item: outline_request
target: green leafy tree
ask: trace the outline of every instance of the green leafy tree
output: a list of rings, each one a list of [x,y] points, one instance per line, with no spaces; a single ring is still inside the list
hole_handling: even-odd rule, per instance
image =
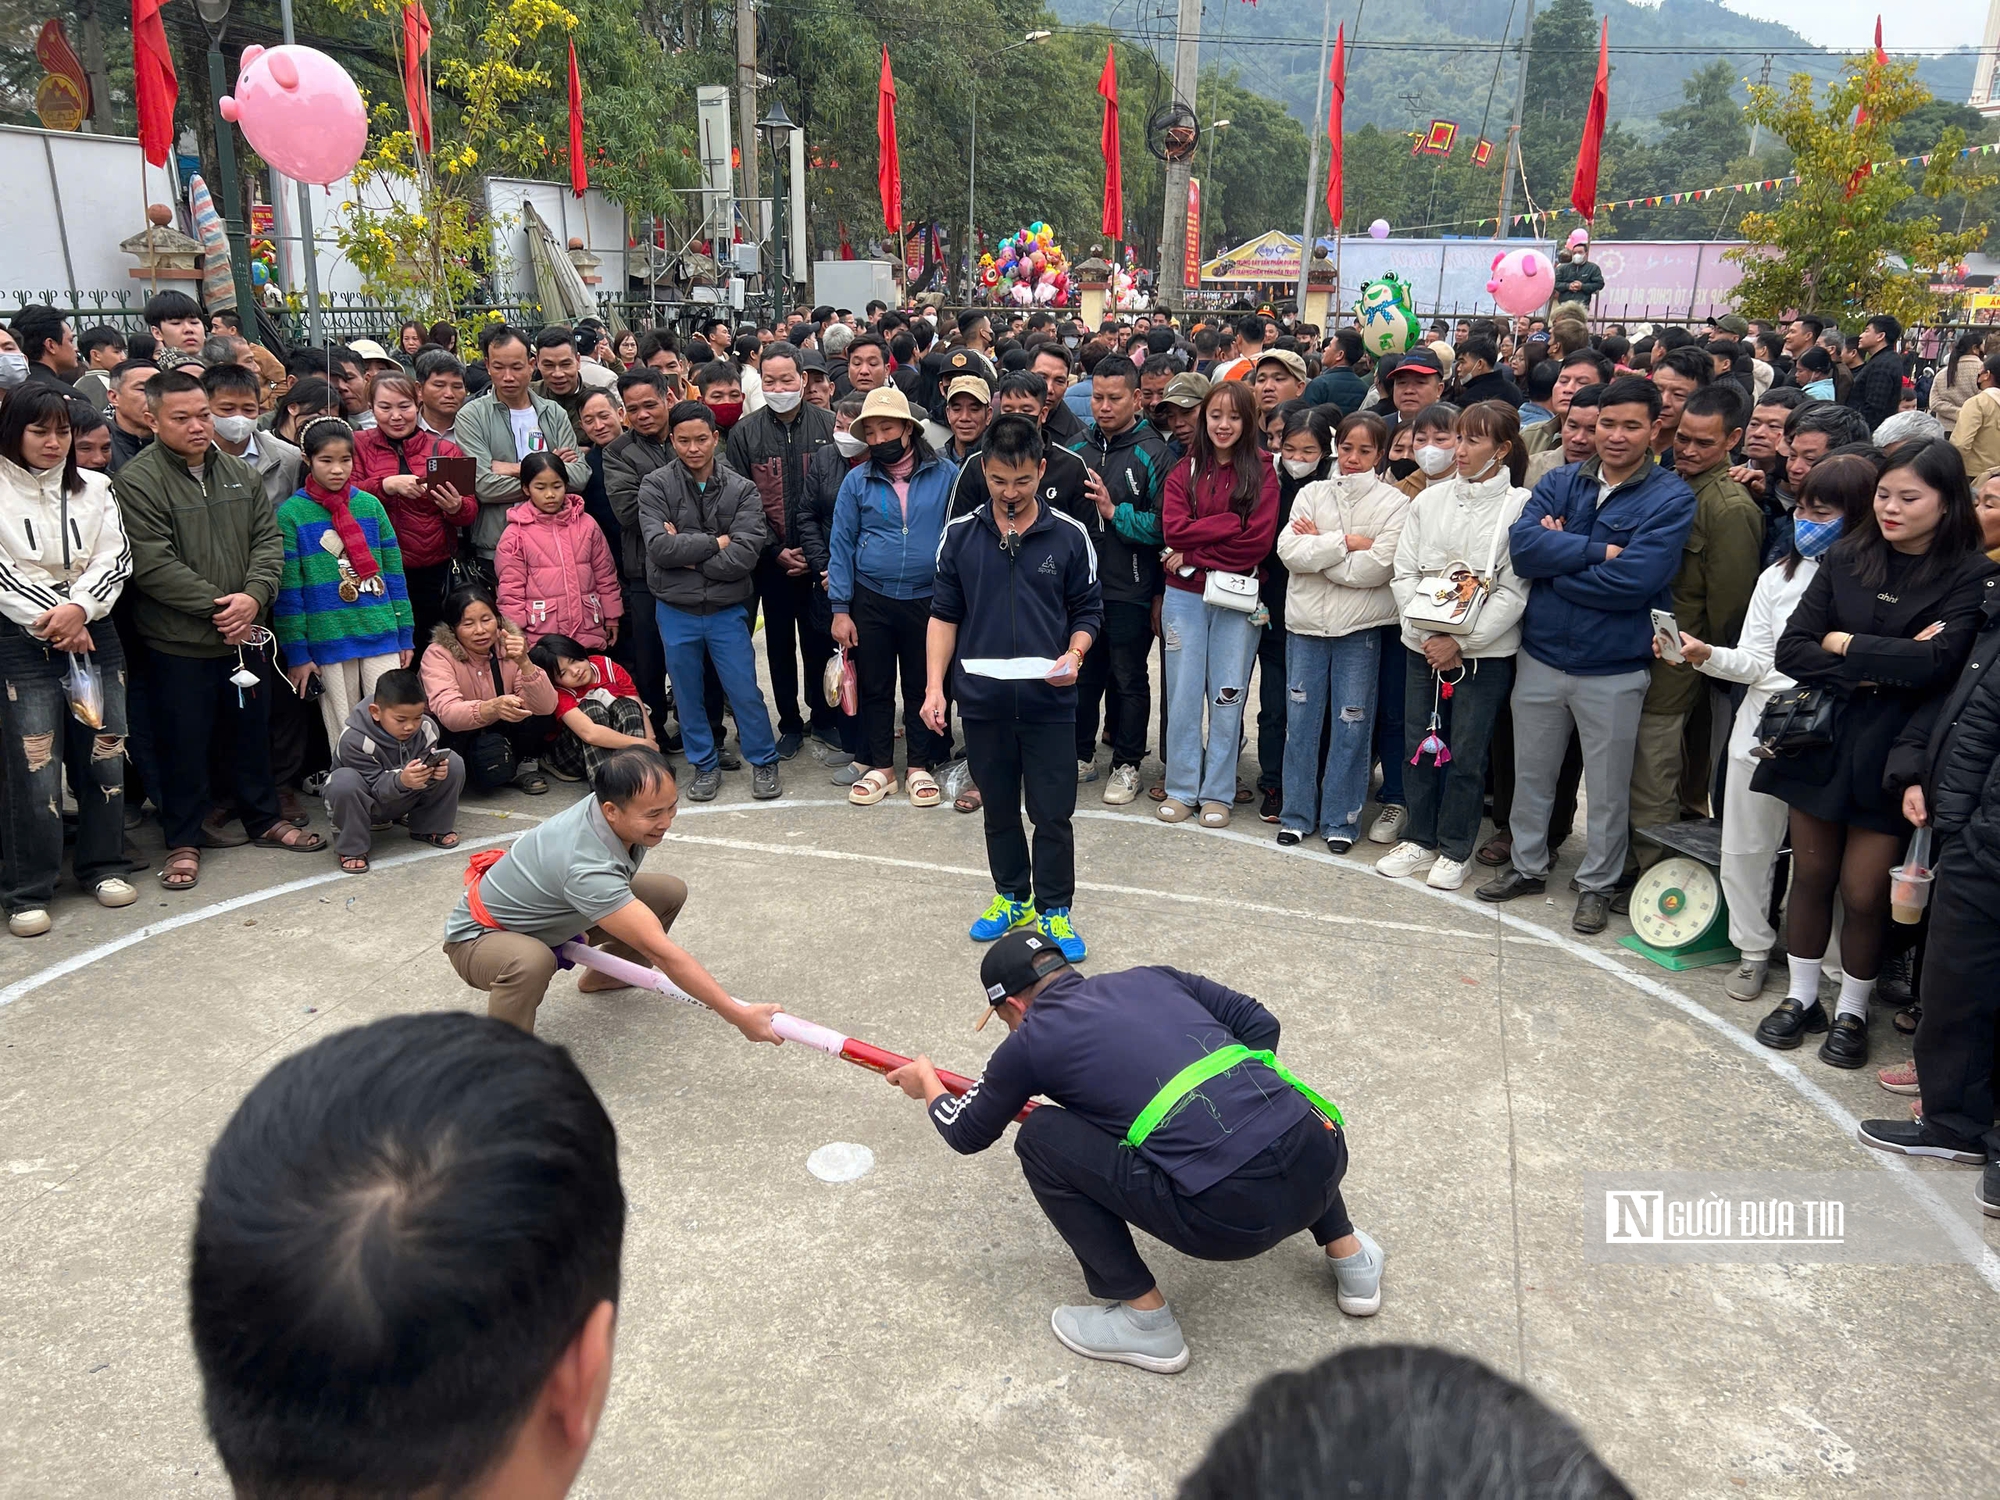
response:
[[[1295,235],[1302,225],[1309,154],[1307,136],[1299,121],[1274,101],[1245,87],[1234,69],[1204,75],[1197,93],[1202,126],[1228,119],[1229,127],[1205,132],[1194,170],[1203,183],[1204,253],[1210,255],[1276,227]],[[1315,233],[1327,232],[1323,195],[1316,195]]]
[[[1816,94],[1811,77],[1795,74],[1784,88],[1753,86],[1750,116],[1789,147],[1800,182],[1773,208],[1744,214],[1740,232],[1751,243],[1728,254],[1745,268],[1736,299],[1744,306],[1772,315],[1794,308],[1832,315],[1850,324],[1870,313],[1887,312],[1910,324],[1937,315],[1941,300],[1927,289],[1935,269],[1954,265],[1986,238],[1984,224],[1947,232],[1932,212],[1905,211],[1919,190],[1899,167],[1870,171],[1870,164],[1895,157],[1895,125],[1931,100],[1908,62],[1877,66],[1871,57],[1849,59],[1839,80]],[[1957,156],[1965,140],[1962,128],[1948,124],[1931,147],[1932,161],[1921,175],[1921,193],[1932,201],[1988,186],[1993,179]]]

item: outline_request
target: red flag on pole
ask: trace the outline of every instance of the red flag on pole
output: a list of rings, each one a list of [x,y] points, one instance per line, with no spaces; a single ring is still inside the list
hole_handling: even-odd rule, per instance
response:
[[[1601,149],[1608,106],[1608,17],[1601,23],[1600,46],[1595,80],[1590,98],[1570,196],[1571,205],[1587,221],[1594,221]]]
[[[573,195],[581,199],[589,186],[584,151],[582,88],[573,38],[569,41],[568,64],[569,140],[570,174]]]
[[[1875,73],[1871,71],[1864,88],[1864,100],[1856,108],[1852,127],[1857,133],[1871,118],[1866,103],[1866,89],[1874,87]],[[1879,13],[1875,23],[1873,69],[1878,70],[1886,66],[1887,60],[1882,41],[1882,23]],[[1855,168],[1848,181],[1845,196],[1851,199],[1859,190],[1870,171],[1869,163],[1864,162]]]
[[[878,89],[878,185],[885,228],[892,233],[902,229],[900,171],[895,118],[896,93],[887,44],[882,47],[882,66]]]
[[[431,46],[431,23],[420,0],[412,0],[402,8],[402,67],[406,109],[418,147],[427,156],[433,149],[432,121],[422,60]]]
[[[1344,210],[1344,145],[1343,141],[1345,81],[1344,21],[1337,32],[1329,76],[1331,84],[1327,129],[1329,141],[1329,165],[1326,189],[1326,204],[1334,235],[1338,237]]]
[[[160,13],[163,0],[132,0],[132,24],[134,43],[134,90],[138,121],[138,132],[146,161],[158,167],[166,163],[173,146],[173,116],[178,94],[178,84]]]
[[[1119,121],[1118,84],[1115,62],[1115,48],[1108,47],[1106,60],[1097,87],[1097,92],[1105,101],[1102,120],[1100,145],[1105,167],[1105,179],[1100,231],[1112,242],[1123,240],[1123,214],[1121,148]]]

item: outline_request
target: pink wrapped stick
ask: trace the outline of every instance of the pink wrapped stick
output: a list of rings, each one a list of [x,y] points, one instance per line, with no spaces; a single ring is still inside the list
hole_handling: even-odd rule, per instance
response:
[[[878,1073],[886,1073],[912,1060],[781,1011],[772,1018],[773,1030],[779,1037]],[[573,939],[555,950],[561,958],[629,984],[698,1006],[702,1004],[659,970],[609,953]],[[939,1068],[937,1076],[948,1092],[962,1097],[977,1081]],[[1015,1118],[1021,1119],[1038,1106],[1030,1101]]]

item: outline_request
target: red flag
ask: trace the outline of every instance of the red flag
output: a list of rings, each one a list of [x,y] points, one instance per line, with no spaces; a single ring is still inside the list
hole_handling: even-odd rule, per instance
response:
[[[1105,180],[1100,231],[1111,241],[1123,240],[1123,210],[1121,153],[1115,48],[1108,48],[1106,60],[1097,87],[1097,92],[1105,101],[1101,130],[1100,146],[1105,168]]]
[[[1334,234],[1338,236],[1344,211],[1344,144],[1343,139],[1345,84],[1344,21],[1337,32],[1330,71],[1331,92],[1327,125],[1330,151],[1328,176],[1326,188],[1326,204]]]
[[[178,84],[160,13],[163,0],[132,0],[132,25],[134,41],[134,90],[138,121],[138,132],[146,160],[157,167],[165,165],[173,146],[173,116],[178,94]]]
[[[1875,23],[1873,68],[1878,70],[1886,65],[1887,60],[1882,41],[1882,23],[1879,13]],[[1851,199],[1859,190],[1862,183],[1870,173],[1870,165],[1866,161],[1855,168],[1848,181],[1845,196]],[[1863,102],[1857,106],[1851,127],[1857,132],[1868,123],[1870,117],[1865,100],[1867,87],[1872,87],[1875,80],[1872,72],[1865,85]]]
[[[1599,163],[1608,107],[1608,17],[1601,24],[1600,47],[1595,80],[1590,98],[1570,196],[1571,205],[1587,222],[1594,220]]]
[[[885,228],[892,233],[902,229],[900,170],[895,117],[896,93],[887,44],[882,47],[882,66],[878,89],[878,185]]]
[[[413,0],[402,8],[402,67],[406,109],[418,147],[427,156],[433,149],[432,122],[423,61],[431,46],[431,23],[420,0]]]
[[[588,184],[587,170],[584,153],[582,89],[573,38],[569,41],[568,64],[569,138],[570,173],[572,192],[578,198],[584,197]]]

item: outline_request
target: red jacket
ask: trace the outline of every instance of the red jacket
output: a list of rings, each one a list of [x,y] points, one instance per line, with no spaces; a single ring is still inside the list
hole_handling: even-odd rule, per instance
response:
[[[1233,467],[1207,471],[1191,489],[1192,459],[1176,464],[1168,476],[1162,503],[1163,534],[1166,547],[1182,553],[1195,572],[1185,577],[1169,569],[1164,577],[1167,587],[1201,593],[1209,569],[1261,576],[1261,567],[1272,549],[1279,520],[1279,485],[1271,455],[1259,452],[1262,480],[1256,502],[1247,520],[1240,520],[1229,504],[1236,477]]]
[[[521,621],[531,647],[544,635],[565,634],[590,650],[603,651],[608,645],[607,623],[623,613],[623,597],[617,569],[606,540],[596,521],[585,513],[581,496],[569,495],[561,511],[547,515],[526,500],[507,511],[508,524],[497,545],[495,558],[501,614]]]
[[[459,549],[460,528],[470,526],[479,512],[476,495],[465,493],[459,510],[447,518],[432,501],[385,494],[379,485],[383,479],[403,473],[423,477],[426,460],[432,456],[458,458],[466,456],[455,444],[420,427],[401,443],[400,463],[397,446],[378,429],[365,429],[355,434],[355,465],[350,483],[379,498],[389,515],[406,567],[434,567],[449,561]]]

